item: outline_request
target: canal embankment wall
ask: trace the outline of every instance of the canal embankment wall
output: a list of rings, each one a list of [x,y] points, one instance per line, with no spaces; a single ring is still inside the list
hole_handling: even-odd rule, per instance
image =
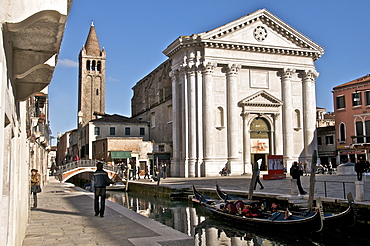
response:
[[[138,180],[129,182],[129,192],[132,191],[155,196],[167,198],[186,199],[192,194],[192,184],[204,194],[212,197],[217,198],[217,194],[215,188],[216,182],[225,192],[245,198],[248,198],[249,182],[248,178],[236,176],[236,177],[191,178],[173,178],[161,179],[159,183],[148,180]],[[337,176],[325,177],[326,175],[316,177],[315,197],[320,197],[322,201],[325,211],[336,212],[342,211],[348,207],[348,201],[344,198],[349,191],[355,196],[356,189],[354,177],[343,177]],[[282,206],[291,208],[302,209],[307,208],[308,195],[301,196],[291,195],[291,184],[290,177],[284,180],[262,181],[264,185],[264,190],[257,189],[253,195],[253,199],[258,200],[266,200],[270,202],[277,202]],[[365,192],[365,200],[360,202],[355,201],[356,213],[357,222],[370,224],[370,181],[365,180],[364,184]],[[309,177],[302,177],[302,185],[308,192],[309,182]],[[329,184],[324,185],[325,179]],[[346,186],[343,191],[343,184]]]

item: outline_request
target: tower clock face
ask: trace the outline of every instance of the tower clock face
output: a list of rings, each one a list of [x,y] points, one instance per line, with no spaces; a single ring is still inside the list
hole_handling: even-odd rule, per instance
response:
[[[263,26],[259,26],[254,29],[253,34],[256,40],[260,42],[264,41],[267,37],[267,31]]]

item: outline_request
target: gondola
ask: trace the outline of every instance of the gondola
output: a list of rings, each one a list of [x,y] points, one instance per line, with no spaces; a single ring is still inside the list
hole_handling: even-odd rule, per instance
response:
[[[353,198],[352,193],[348,193],[347,196],[348,204],[348,208],[344,211],[340,213],[324,213],[324,227],[329,229],[332,228],[337,229],[335,228],[342,227],[346,227],[353,226],[355,223],[355,207]]]
[[[347,198],[349,206],[348,207],[345,211],[338,213],[329,213],[325,212],[323,215],[324,225],[324,227],[330,229],[328,228],[348,227],[354,225],[355,221],[354,202],[353,198],[351,193],[348,193]],[[219,186],[216,183],[216,192],[220,199],[226,202],[228,201],[243,200],[243,198],[230,194],[227,193],[221,190]],[[310,213],[313,214],[313,212]]]
[[[194,201],[198,202],[215,216],[223,220],[226,220],[243,225],[243,224],[247,225],[258,226],[265,228],[269,228],[275,230],[291,231],[308,232],[317,232],[321,231],[323,225],[321,215],[318,209],[315,213],[306,215],[305,212],[298,216],[294,215],[289,215],[288,217],[283,213],[276,212],[274,213],[261,213],[257,216],[253,217],[244,216],[239,214],[231,209],[227,210],[227,209],[232,202],[216,201],[213,199],[209,199],[205,196],[198,192],[193,185]],[[243,204],[251,206],[255,206],[257,202],[248,202],[244,201]]]
[[[230,201],[245,200],[245,199],[235,195],[226,193],[220,189],[220,188],[217,183],[216,186],[216,192],[220,199],[226,202],[226,201]]]

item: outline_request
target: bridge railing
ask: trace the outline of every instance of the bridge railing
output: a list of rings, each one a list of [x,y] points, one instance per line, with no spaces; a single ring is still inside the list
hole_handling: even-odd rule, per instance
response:
[[[102,162],[103,164],[103,168],[110,171],[115,171],[113,166],[106,163],[102,161],[93,159],[95,160],[83,160],[73,161],[60,166],[58,168],[57,174],[61,175],[62,174],[71,170],[81,167],[96,167],[96,165],[98,162]]]

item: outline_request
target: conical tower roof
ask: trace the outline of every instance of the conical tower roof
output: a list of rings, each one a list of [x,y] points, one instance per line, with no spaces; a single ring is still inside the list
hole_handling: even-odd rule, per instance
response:
[[[99,56],[101,52],[100,46],[99,43],[95,29],[94,25],[92,22],[90,29],[85,45],[86,54],[92,56]]]

